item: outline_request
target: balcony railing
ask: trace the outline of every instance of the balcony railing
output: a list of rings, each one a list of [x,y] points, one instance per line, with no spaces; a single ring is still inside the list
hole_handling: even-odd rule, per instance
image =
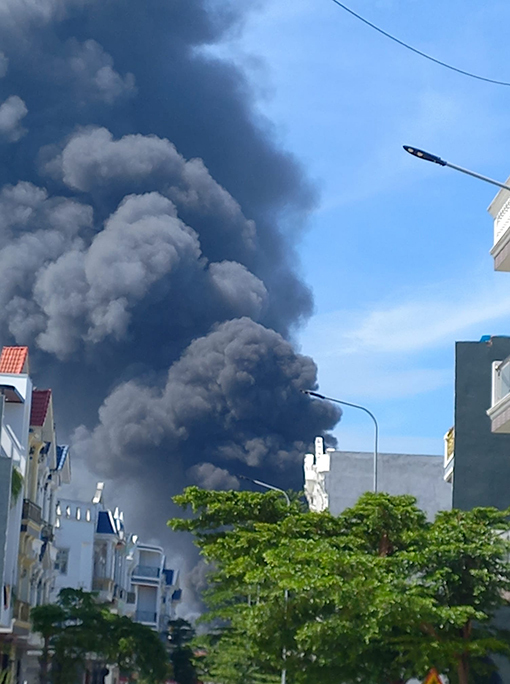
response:
[[[492,432],[506,434],[510,433],[510,357],[503,361],[493,362],[492,383],[492,399],[491,406],[487,412],[491,420],[491,426]]]
[[[494,244],[496,244],[510,228],[510,201],[507,200],[495,218],[494,223]]]
[[[32,522],[36,524],[41,524],[42,520],[41,513],[41,508],[31,501],[27,499],[24,499],[23,504],[23,509],[22,516],[23,520]]]
[[[510,359],[507,359],[499,364],[495,364],[493,379],[493,387],[492,406],[498,402],[510,392]]]
[[[501,190],[490,205],[489,211],[494,220],[494,244],[490,252],[494,258],[494,266],[496,271],[510,271],[510,201],[508,198],[508,192]]]
[[[141,611],[137,611],[135,614],[135,620],[136,622],[153,624],[157,624],[157,612]]]
[[[156,579],[160,577],[160,568],[158,567],[139,565],[133,571],[132,575],[138,577],[142,577],[147,578]]]

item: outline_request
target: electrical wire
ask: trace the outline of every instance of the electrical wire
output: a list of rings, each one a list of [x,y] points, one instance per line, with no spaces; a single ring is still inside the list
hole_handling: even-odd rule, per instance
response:
[[[335,4],[350,14],[378,32],[393,41],[411,51],[433,62],[450,70],[475,79],[493,84],[505,86],[510,86],[510,82],[501,81],[488,78],[457,68],[431,56],[413,47],[385,31],[358,14],[338,0],[332,0]]]

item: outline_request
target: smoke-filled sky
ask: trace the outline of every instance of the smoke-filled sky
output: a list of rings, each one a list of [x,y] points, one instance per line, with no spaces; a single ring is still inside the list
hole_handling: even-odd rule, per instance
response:
[[[296,160],[278,144],[269,121],[257,114],[250,86],[234,62],[213,57],[202,49],[232,37],[259,2],[187,0],[0,0],[0,331],[2,344],[29,344],[36,384],[53,387],[59,435],[72,440],[75,472],[110,481],[107,499],[114,505],[116,487],[128,489],[139,517],[131,524],[145,534],[160,535],[171,511],[168,498],[189,483],[218,488],[238,486],[234,473],[261,475],[284,486],[301,486],[301,459],[315,436],[333,428],[340,414],[331,406],[310,400],[298,391],[316,384],[316,364],[293,349],[292,334],[312,311],[311,294],[297,274],[296,242],[317,195]]]

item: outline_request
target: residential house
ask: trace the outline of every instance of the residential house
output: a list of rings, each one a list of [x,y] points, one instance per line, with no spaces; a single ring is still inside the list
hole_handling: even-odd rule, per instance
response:
[[[165,567],[165,556],[161,547],[140,543],[135,535],[128,535],[125,530],[122,511],[108,509],[103,502],[104,483],[98,483],[96,492],[91,502],[60,499],[56,505],[55,543],[58,547],[55,566],[57,573],[51,600],[55,601],[60,590],[67,587],[97,592],[100,600],[109,604],[112,611],[132,618],[158,631],[164,631],[177,603],[181,598],[178,583],[178,571],[170,570]]]
[[[136,621],[146,625],[159,632],[166,632],[168,621],[175,617],[175,607],[181,598],[181,592],[178,581],[179,577],[178,571],[166,568],[166,557],[161,547],[138,542],[135,551],[135,555],[137,562],[131,574],[131,585],[136,599],[136,611],[134,617]]]
[[[19,616],[20,604],[15,601],[18,570],[18,556],[20,540],[20,529],[24,510],[23,489],[26,476],[29,450],[29,430],[32,395],[32,384],[29,373],[28,347],[4,347],[0,356],[0,580],[1,584],[0,605],[0,641],[3,645],[0,668],[6,670],[15,660],[13,652],[14,636],[14,620]],[[6,644],[11,645],[11,650],[7,649]]]

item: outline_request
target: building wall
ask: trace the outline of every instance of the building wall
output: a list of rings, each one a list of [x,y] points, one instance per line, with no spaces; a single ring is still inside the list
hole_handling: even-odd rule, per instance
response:
[[[502,509],[510,506],[510,434],[495,434],[491,432],[491,422],[486,412],[491,405],[492,362],[505,359],[510,353],[510,337],[494,337],[488,342],[457,342],[455,358],[455,411],[454,415],[455,435],[455,465],[453,483],[453,504],[455,508],[468,509],[478,506],[494,506]]]
[[[443,480],[443,456],[395,454],[378,454],[378,491],[395,495],[402,494],[409,494],[417,498],[417,505],[426,512],[429,518],[433,518],[437,511],[450,509],[452,504],[452,487]],[[326,486],[329,497],[329,509],[334,514],[338,514],[348,507],[353,506],[361,495],[373,489],[373,454],[364,452],[331,452],[331,470],[326,476]]]
[[[0,457],[0,584],[3,594],[3,586],[7,579],[4,574],[5,570],[5,559],[7,547],[9,522],[10,503],[11,499],[10,495],[11,485],[12,461],[11,459]],[[11,612],[10,607],[4,606],[4,596],[0,594],[0,627],[10,627],[11,621]]]
[[[55,528],[55,545],[59,551],[69,549],[67,573],[63,574],[57,570],[54,591],[52,595],[53,601],[62,588],[71,587],[76,589],[81,588],[87,591],[92,591],[94,549],[94,538],[97,521],[95,508],[92,504],[88,506],[80,502],[60,499],[59,506],[62,513],[60,527]],[[81,512],[79,521],[76,516],[78,508]],[[87,511],[90,511],[90,520],[87,520]],[[69,510],[69,517],[66,515]]]
[[[455,508],[468,510],[478,506],[493,506],[504,509],[510,506],[510,434],[496,434],[491,432],[491,422],[486,412],[491,405],[492,379],[492,362],[506,359],[510,354],[510,337],[492,337],[488,342],[457,342],[455,352],[455,404],[454,415],[455,437],[455,463],[453,481],[453,504]],[[510,662],[502,658],[498,662],[502,684],[510,684]],[[501,613],[499,620],[506,629],[510,629],[510,611],[506,610]]]

